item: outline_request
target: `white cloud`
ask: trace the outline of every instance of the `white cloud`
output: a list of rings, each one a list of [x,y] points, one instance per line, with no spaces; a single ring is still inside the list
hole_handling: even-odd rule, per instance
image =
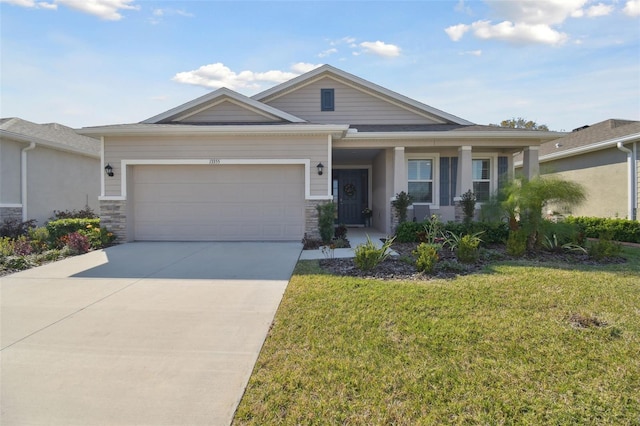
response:
[[[175,15],[184,17],[188,17],[190,18],[196,16],[191,13],[184,10],[179,9],[163,8],[159,8],[152,11],[152,17],[147,20],[152,24],[155,25],[162,23],[164,17]]]
[[[587,9],[586,14],[589,17],[593,17],[606,16],[610,14],[613,10],[613,6],[611,5],[606,5],[602,3],[599,3],[599,4],[592,6]]]
[[[53,10],[57,9],[57,5],[52,3],[44,2],[40,1],[39,3],[34,0],[0,0],[0,3],[5,3],[13,5],[22,7],[35,8],[39,8]]]
[[[212,64],[204,65],[197,69],[178,73],[171,79],[177,82],[201,86],[208,88],[218,88],[225,87],[233,90],[246,89],[257,89],[261,87],[261,83],[267,82],[272,83],[282,83],[298,76],[319,66],[319,65],[304,63],[297,63],[292,66],[289,72],[285,71],[273,70],[262,72],[255,72],[246,70],[236,73],[222,63],[216,63]]]
[[[563,44],[568,38],[567,34],[558,32],[547,25],[541,24],[513,23],[507,20],[493,26],[489,21],[478,21],[471,25],[472,31],[477,38],[484,39],[495,39],[517,43],[539,43],[552,45]]]
[[[381,41],[377,41],[373,42],[363,42],[359,45],[364,49],[364,53],[369,53],[385,57],[396,57],[400,55],[401,49],[397,46],[392,44],[388,44]]]
[[[139,10],[140,6],[130,4],[135,0],[55,0],[57,4],[61,4],[70,8],[99,17],[104,20],[110,20],[114,21],[122,19],[121,10]]]
[[[339,51],[335,48],[330,48],[318,54],[318,57],[322,58],[325,57],[329,56],[338,52]]]
[[[482,50],[472,50],[474,51],[469,51],[461,52],[460,55],[464,55],[481,56],[482,54]]]
[[[625,5],[625,6],[623,10],[624,13],[629,16],[634,17],[640,16],[640,0],[628,0]]]
[[[562,23],[568,18],[579,12],[588,1],[586,0],[553,0],[497,1],[486,1],[496,13],[510,21],[531,24],[539,24],[554,25]]]
[[[459,24],[457,25],[451,26],[445,29],[445,31],[448,35],[452,41],[459,41],[463,36],[470,28],[470,26],[465,24]]]

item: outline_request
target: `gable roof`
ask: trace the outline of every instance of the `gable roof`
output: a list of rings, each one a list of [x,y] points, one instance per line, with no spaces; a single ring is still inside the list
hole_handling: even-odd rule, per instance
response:
[[[41,145],[58,150],[80,154],[97,158],[100,158],[101,143],[96,139],[80,135],[72,128],[57,123],[39,124],[18,118],[4,118],[0,120],[0,136],[26,143],[34,142]]]
[[[465,125],[472,125],[473,123],[420,102],[361,78],[327,64],[325,64],[313,70],[271,88],[255,95],[251,98],[258,101],[267,103],[272,100],[312,83],[322,78],[327,77],[333,78],[352,87],[382,99],[392,102],[410,110],[418,111],[424,114],[437,118],[446,123]]]
[[[221,88],[143,121],[140,123],[147,124],[161,124],[175,122],[184,122],[188,123],[188,118],[194,115],[216,106],[223,102],[228,101],[233,103],[243,108],[276,121],[285,121],[291,123],[303,123],[307,121],[300,118],[262,103],[232,90],[225,88]]]
[[[640,141],[640,121],[614,119],[610,119],[588,126],[584,126],[574,130],[563,137],[546,142],[539,147],[539,157],[540,161],[549,161],[583,153],[590,152],[613,147],[619,142],[626,143],[636,141]],[[516,163],[522,160],[521,155],[515,157]]]

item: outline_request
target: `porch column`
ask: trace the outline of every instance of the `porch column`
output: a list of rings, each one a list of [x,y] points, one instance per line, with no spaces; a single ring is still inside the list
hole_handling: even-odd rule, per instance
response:
[[[523,174],[526,179],[530,179],[534,177],[539,175],[539,146],[531,146],[524,149],[523,154]]]
[[[408,181],[406,169],[405,154],[405,147],[395,147],[394,150],[394,181],[393,179],[394,191],[393,196],[398,193],[403,191],[408,193]]]
[[[472,146],[461,146],[458,150],[458,159],[457,178],[455,198],[459,199],[463,194],[470,190],[473,190],[472,177]]]

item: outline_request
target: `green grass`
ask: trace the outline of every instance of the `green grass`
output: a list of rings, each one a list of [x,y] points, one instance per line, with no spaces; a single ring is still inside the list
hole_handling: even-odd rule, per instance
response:
[[[288,287],[235,418],[234,424],[277,424],[418,425],[451,424],[640,425],[640,250],[624,249],[630,260],[628,264],[574,269],[569,265],[537,265],[525,262],[496,264],[483,273],[450,280],[390,282],[324,275],[314,261],[300,262]],[[575,317],[594,318],[607,323],[603,327],[578,328],[571,322]]]

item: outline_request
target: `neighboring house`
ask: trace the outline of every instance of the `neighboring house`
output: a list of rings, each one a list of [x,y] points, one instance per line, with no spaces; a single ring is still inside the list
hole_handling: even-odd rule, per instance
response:
[[[97,199],[100,193],[100,143],[94,139],[79,135],[71,128],[56,123],[38,124],[17,118],[2,118],[0,122],[0,220],[15,219],[23,221],[35,219],[41,226],[54,214],[54,210],[65,210],[82,209],[87,205],[97,212],[99,207]]]
[[[537,148],[542,142],[560,137],[562,133],[519,130],[477,125],[325,64],[305,74],[251,97],[222,88],[139,123],[83,128],[78,133],[102,139],[103,165],[113,167],[113,177],[102,173],[101,219],[124,240],[299,240],[304,236],[317,237],[317,205],[333,200],[337,203],[337,223],[360,227],[366,222],[362,212],[365,207],[372,209],[372,227],[391,234],[396,222],[391,202],[397,192],[408,191],[418,205],[430,206],[430,211],[449,221],[456,218],[456,198],[471,188],[484,198],[498,187],[499,176],[513,171],[513,154],[524,150],[527,173],[538,173]]]
[[[579,216],[614,217],[637,219],[637,214],[640,182],[638,172],[640,157],[638,146],[640,139],[640,121],[610,119],[599,123],[579,128],[561,138],[544,143],[539,149],[540,172],[545,175],[555,175],[582,184],[587,191],[587,199],[585,203],[572,209],[571,214]],[[521,167],[522,157],[518,155],[515,159],[516,171]]]

